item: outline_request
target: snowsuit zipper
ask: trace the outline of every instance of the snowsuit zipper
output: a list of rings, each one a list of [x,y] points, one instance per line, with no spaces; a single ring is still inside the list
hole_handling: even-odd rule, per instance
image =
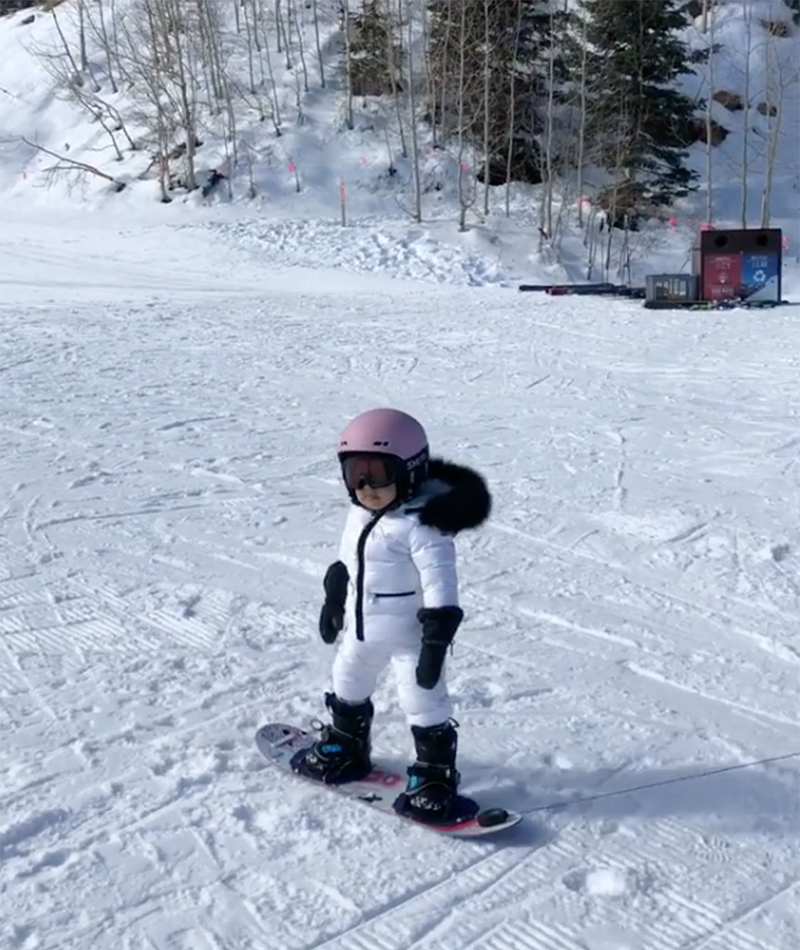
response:
[[[357,568],[355,613],[356,625],[356,639],[364,641],[364,625],[363,612],[364,590],[365,560],[365,548],[368,537],[380,519],[387,512],[384,510],[375,515],[367,524],[362,531],[357,543],[357,556],[358,564]]]

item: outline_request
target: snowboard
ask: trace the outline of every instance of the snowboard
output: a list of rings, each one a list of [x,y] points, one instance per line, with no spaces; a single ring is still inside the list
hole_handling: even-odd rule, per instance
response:
[[[261,727],[256,734],[256,745],[264,757],[275,766],[307,782],[363,803],[368,806],[406,821],[446,835],[468,838],[485,836],[513,827],[522,820],[522,815],[500,808],[483,808],[473,799],[459,795],[454,810],[447,823],[424,822],[407,815],[398,814],[393,808],[393,802],[404,789],[406,780],[405,773],[392,766],[376,766],[364,780],[336,785],[327,785],[292,772],[290,761],[297,752],[316,742],[316,735],[285,723],[271,723]]]

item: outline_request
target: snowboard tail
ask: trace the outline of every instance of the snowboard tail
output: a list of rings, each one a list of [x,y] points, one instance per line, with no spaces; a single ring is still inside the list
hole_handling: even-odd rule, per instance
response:
[[[404,770],[389,766],[376,766],[364,779],[337,785],[323,783],[300,775],[292,770],[291,760],[300,751],[311,745],[316,739],[315,735],[292,725],[281,723],[269,723],[256,732],[256,745],[264,757],[274,765],[304,781],[327,788],[345,797],[357,800],[377,810],[448,835],[462,837],[476,837],[491,834],[514,826],[522,820],[522,815],[499,808],[482,809],[479,803],[468,797],[459,795],[446,822],[427,822],[396,811],[393,804],[405,786]]]

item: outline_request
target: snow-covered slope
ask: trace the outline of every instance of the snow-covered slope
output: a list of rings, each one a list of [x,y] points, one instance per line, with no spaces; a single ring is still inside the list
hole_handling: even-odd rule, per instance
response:
[[[534,246],[535,192],[517,187],[510,222],[498,214],[460,235],[446,186],[448,171],[430,165],[424,225],[403,217],[404,171],[388,179],[383,139],[363,123],[346,133],[336,120],[336,93],[309,95],[305,122],[263,146],[258,199],[203,204],[198,195],[161,206],[153,182],[139,182],[112,196],[105,185],[45,187],[47,158],[20,144],[19,135],[98,165],[98,131],[53,97],[25,44],[48,40],[51,23],[0,18],[0,944],[14,950],[791,950],[800,945],[798,847],[800,483],[798,305],[763,314],[646,312],[633,302],[518,295],[501,285],[519,277],[557,279],[580,272],[581,236],[565,240],[566,268]],[[421,416],[436,451],[475,466],[488,477],[496,505],[489,525],[458,540],[465,619],[450,665],[465,790],[527,813],[516,832],[478,845],[442,839],[271,772],[253,747],[256,726],[279,716],[302,724],[321,713],[331,655],[314,634],[321,586],[347,508],[331,447],[343,421],[369,405],[392,403]],[[681,266],[702,211],[703,195],[678,223],[643,235],[636,272]],[[376,752],[397,761],[411,752],[389,678],[377,691]],[[354,225],[338,226],[339,177],[346,178]],[[147,159],[133,154],[112,172],[136,178]],[[793,199],[788,177],[775,194],[790,225]],[[223,157],[211,136],[201,152],[207,168]]]
[[[694,50],[707,49],[712,42],[720,47],[709,64],[698,67],[698,74],[686,81],[686,93],[707,100],[712,92],[732,94],[749,103],[749,108],[727,108],[718,101],[712,101],[711,118],[729,133],[724,142],[712,150],[713,224],[741,227],[742,181],[747,180],[747,227],[758,227],[761,219],[761,197],[768,164],[771,127],[776,127],[773,193],[770,205],[772,227],[782,227],[789,240],[790,253],[800,254],[800,47],[800,27],[793,24],[792,13],[783,0],[732,0],[714,5],[707,33],[700,32],[701,16],[687,31],[687,39]],[[689,205],[705,220],[707,166],[704,144],[693,147],[691,162],[704,184]],[[772,35],[764,24],[785,24],[787,36]],[[770,105],[777,115],[765,115]],[[742,171],[746,159],[747,175]],[[745,130],[748,134],[745,152]]]
[[[359,269],[399,257],[396,272],[442,279],[442,269],[430,274],[430,261],[443,254],[451,257],[453,278],[475,284],[500,281],[584,279],[588,274],[582,234],[568,227],[558,258],[547,248],[540,252],[536,235],[538,189],[520,185],[512,188],[510,220],[504,216],[505,188],[493,189],[493,211],[486,219],[470,211],[470,232],[459,234],[454,194],[455,160],[446,150],[433,150],[423,127],[421,137],[424,227],[416,227],[405,214],[411,203],[411,174],[395,129],[375,100],[357,101],[355,129],[345,129],[338,66],[337,4],[320,1],[327,86],[320,90],[315,56],[306,56],[311,92],[302,96],[302,122],[298,122],[296,74],[273,49],[277,88],[283,120],[281,137],[243,105],[236,122],[252,157],[256,200],[248,199],[249,183],[244,159],[230,182],[234,205],[227,208],[227,185],[209,199],[224,227],[233,225],[251,248],[260,244],[265,254],[287,245],[306,245],[309,263],[323,259]],[[58,49],[59,39],[51,16],[39,8],[0,18],[0,201],[9,214],[32,206],[113,209],[170,221],[204,203],[199,191],[181,199],[182,208],[153,207],[159,191],[151,172],[144,177],[151,155],[124,150],[123,162],[116,161],[108,137],[98,124],[54,92],[54,83],[37,52]],[[769,120],[755,108],[765,97],[767,63],[782,64],[784,75],[798,55],[798,34],[775,40],[756,24],[750,62],[749,224],[758,224]],[[692,242],[706,215],[705,189],[676,208],[672,223],[654,223],[634,239],[631,276],[640,282],[648,271],[688,269]],[[786,229],[791,260],[800,252],[800,110],[797,87],[788,84],[783,103],[776,175],[772,201],[772,223]],[[714,221],[721,226],[739,224],[743,115],[715,103],[713,115],[731,134],[714,152]],[[723,46],[715,61],[715,88],[743,94],[745,8],[740,0],[715,5],[714,40]],[[23,137],[54,152],[88,163],[128,185],[117,195],[105,180],[74,173],[51,174],[58,160],[21,141]],[[201,177],[213,169],[230,170],[222,141],[210,122],[197,158]],[[792,21],[789,9],[779,0],[750,5],[754,22],[766,17]],[[102,56],[94,54],[93,73],[111,101],[125,114],[127,95],[109,93]],[[358,235],[337,233],[341,181],[345,183],[349,218]],[[708,94],[707,70],[702,69],[686,90],[702,98]],[[313,46],[312,8],[299,3],[309,51]],[[76,34],[67,3],[57,9],[67,39]],[[710,39],[689,23],[686,37],[698,48]],[[693,146],[691,164],[705,173],[704,147]],[[115,11],[125,11],[127,0],[118,0]],[[389,175],[389,152],[397,173]]]
[[[797,306],[756,318],[749,313],[646,313],[635,303],[533,297],[502,289],[435,286],[365,274],[261,264],[222,230],[49,217],[0,229],[0,429],[2,433],[0,525],[0,947],[22,950],[793,950],[798,946],[798,759],[737,767],[797,752],[799,489]],[[314,633],[323,573],[334,554],[347,503],[332,453],[336,431],[349,416],[376,402],[400,405],[425,420],[435,450],[479,468],[489,479],[496,505],[488,527],[458,540],[465,619],[450,666],[464,789],[527,813],[518,831],[480,845],[447,840],[291,780],[267,767],[252,745],[256,726],[275,717],[303,723],[320,713],[330,656]],[[409,737],[387,679],[377,692],[376,752],[395,759],[409,755]]]

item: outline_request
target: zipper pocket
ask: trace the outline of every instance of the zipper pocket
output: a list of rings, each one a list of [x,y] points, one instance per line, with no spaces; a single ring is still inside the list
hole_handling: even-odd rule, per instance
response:
[[[372,596],[377,599],[380,598],[395,598],[406,597],[415,595],[416,591],[411,591],[409,592],[385,593],[372,593],[371,597]]]

